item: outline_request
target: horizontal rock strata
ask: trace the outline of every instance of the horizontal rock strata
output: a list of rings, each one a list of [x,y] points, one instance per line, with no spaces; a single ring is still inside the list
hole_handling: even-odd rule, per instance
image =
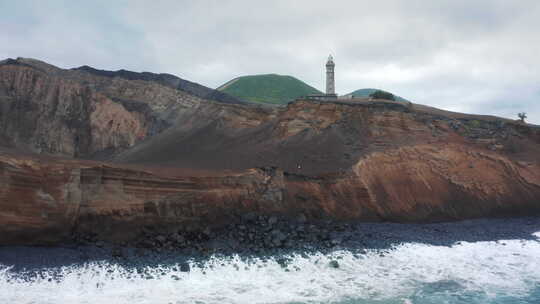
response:
[[[468,149],[460,146],[449,145],[445,146],[421,146],[374,153],[358,161],[353,171],[335,175],[307,176],[285,172],[276,168],[251,169],[228,175],[221,174],[189,177],[166,176],[147,171],[104,164],[5,158],[0,158],[0,220],[3,224],[0,244],[44,244],[69,241],[74,234],[96,234],[98,239],[116,242],[132,241],[148,226],[168,232],[183,229],[203,230],[207,227],[218,228],[249,212],[294,217],[304,213],[309,219],[365,220],[372,221],[420,221],[453,220],[484,216],[503,216],[536,213],[540,211],[540,169],[537,164],[519,164],[492,152]]]

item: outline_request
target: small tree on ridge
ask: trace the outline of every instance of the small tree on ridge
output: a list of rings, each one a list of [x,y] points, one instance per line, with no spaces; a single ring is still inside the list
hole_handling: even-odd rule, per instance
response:
[[[527,116],[525,112],[521,112],[517,114],[520,120],[520,121],[524,123],[526,118],[527,118]]]

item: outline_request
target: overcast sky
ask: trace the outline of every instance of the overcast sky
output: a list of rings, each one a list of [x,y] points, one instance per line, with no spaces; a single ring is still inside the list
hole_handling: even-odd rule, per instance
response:
[[[225,1],[21,1],[0,0],[0,58],[31,57],[65,68],[87,65],[102,69],[165,72],[214,88],[237,76],[272,73],[292,75],[324,91],[324,64],[329,53],[335,56],[336,68],[336,90],[340,95],[362,88],[382,88],[415,102],[461,112],[497,115],[512,118],[519,112],[528,112],[528,121],[540,125],[540,0],[519,0],[379,1],[291,1]]]

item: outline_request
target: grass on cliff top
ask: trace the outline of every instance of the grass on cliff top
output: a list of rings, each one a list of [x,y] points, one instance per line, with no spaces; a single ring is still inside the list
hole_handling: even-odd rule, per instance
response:
[[[292,76],[272,74],[266,74],[264,75],[255,75],[238,77],[226,83],[218,88],[218,90],[246,101],[261,103],[281,104],[285,104],[299,97],[314,94],[323,94],[319,91],[300,80]]]

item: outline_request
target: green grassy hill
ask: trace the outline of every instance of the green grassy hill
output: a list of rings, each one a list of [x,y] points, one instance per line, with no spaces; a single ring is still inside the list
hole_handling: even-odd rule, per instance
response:
[[[378,90],[380,89],[368,88],[363,88],[365,89],[360,89],[355,91],[348,94],[347,95],[347,96],[351,95],[354,97],[369,97],[369,95]],[[401,97],[394,94],[396,100],[399,101],[409,102],[409,100],[407,100]],[[383,91],[385,90],[380,90]]]
[[[314,94],[321,94],[321,92],[298,79],[291,76],[272,74],[266,74],[264,75],[255,75],[238,77],[217,88],[218,90],[246,101],[263,103],[284,104],[299,97]]]

